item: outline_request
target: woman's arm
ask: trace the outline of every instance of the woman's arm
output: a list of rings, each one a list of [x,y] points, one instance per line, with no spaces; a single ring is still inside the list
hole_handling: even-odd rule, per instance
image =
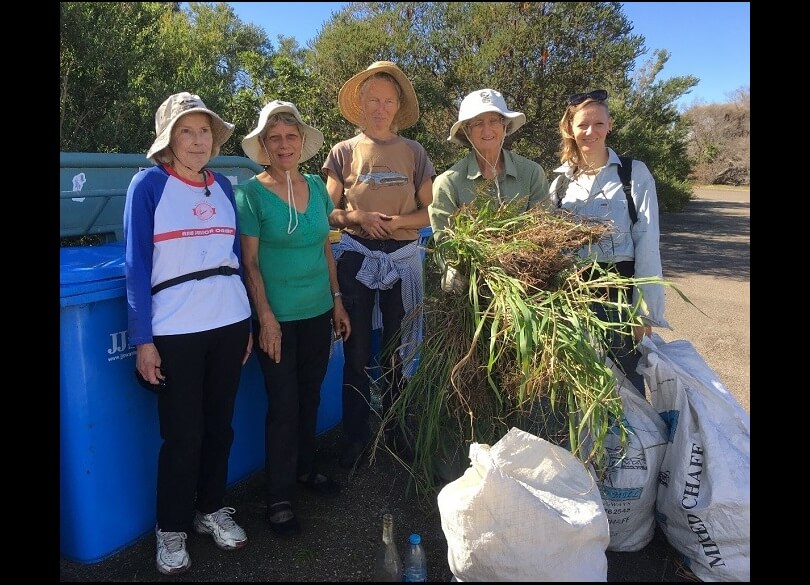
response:
[[[631,228],[634,250],[634,274],[635,278],[654,277],[662,277],[662,269],[659,244],[659,212],[655,182],[645,163],[636,159],[633,163],[632,176],[633,195],[637,208],[638,220]],[[640,314],[647,327],[647,335],[651,332],[650,326],[672,328],[664,317],[665,294],[662,285],[653,284],[635,287],[633,302],[638,302],[639,288],[644,301]]]
[[[348,314],[343,304],[342,296],[337,277],[336,264],[331,245],[327,238],[324,251],[327,261],[329,275],[330,289],[334,300],[333,317],[333,324],[335,335],[341,336],[344,341],[347,340],[351,332],[351,326]]]
[[[332,171],[327,170],[327,179],[326,183],[327,191],[335,207],[329,215],[329,223],[331,227],[342,228],[351,227],[358,228],[362,231],[365,237],[377,239],[387,239],[392,232],[392,228],[388,225],[393,217],[382,213],[357,210],[348,211],[339,207],[343,196],[343,185],[336,177]]]
[[[258,253],[259,241],[258,237],[249,236],[241,234],[242,259],[244,268],[244,279],[246,288],[260,324],[259,348],[267,353],[277,364],[281,361],[281,327],[270,307],[259,266],[258,259]]]

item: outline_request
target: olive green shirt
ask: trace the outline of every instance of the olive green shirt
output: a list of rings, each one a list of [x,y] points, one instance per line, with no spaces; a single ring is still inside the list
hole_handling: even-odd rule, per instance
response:
[[[477,192],[486,181],[481,172],[473,151],[436,178],[433,184],[433,200],[428,209],[431,225],[434,235],[448,226],[450,217],[463,205],[472,202]],[[543,202],[549,206],[549,183],[542,168],[538,163],[504,149],[504,170],[498,177],[501,201],[506,202],[520,197],[527,198],[525,210]],[[492,181],[489,194],[495,199],[499,195]]]

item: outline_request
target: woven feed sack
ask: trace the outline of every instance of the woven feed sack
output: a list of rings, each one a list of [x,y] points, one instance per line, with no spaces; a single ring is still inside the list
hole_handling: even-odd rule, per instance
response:
[[[448,545],[448,563],[456,579],[462,581],[607,581],[607,560],[605,552],[610,540],[607,519],[596,483],[585,466],[568,451],[517,428],[513,428],[492,446],[473,443],[469,451],[471,465],[462,476],[444,487],[438,495],[441,523]]]
[[[659,336],[645,337],[639,347],[642,355],[638,368],[651,388],[651,403],[668,426],[668,446],[660,468],[656,507],[657,520],[670,544],[682,554],[689,569],[702,581],[750,581],[750,418],[690,342],[681,339],[667,343]]]
[[[667,447],[667,426],[650,403],[628,383],[619,383],[617,390],[622,402],[624,418],[623,424],[628,431],[626,445],[622,446],[618,425],[614,424],[609,430],[604,442],[607,453],[607,466],[597,483],[608,519],[610,534],[609,551],[622,552],[632,552],[640,550],[650,543],[654,536],[656,523],[655,512],[659,472]]]

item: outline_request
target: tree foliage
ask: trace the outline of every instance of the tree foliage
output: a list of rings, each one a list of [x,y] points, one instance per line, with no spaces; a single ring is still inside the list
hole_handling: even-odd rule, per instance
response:
[[[147,122],[153,115],[157,103],[149,87],[153,80],[146,81],[144,63],[151,64],[159,52],[158,45],[161,18],[176,10],[176,3],[150,3],[60,2],[60,145],[62,150],[76,151],[124,152],[149,148],[143,132],[151,127]]]
[[[293,39],[279,35],[276,48],[262,29],[241,22],[226,3],[122,2],[61,2],[61,49],[60,144],[62,151],[145,152],[154,137],[154,111],[169,94],[184,90],[199,94],[208,106],[236,125],[234,136],[222,149],[223,154],[241,155],[240,139],[254,128],[261,106],[275,98],[295,102],[305,119],[325,133],[325,145],[320,154],[303,165],[303,170],[317,173],[330,145],[353,135],[356,130],[339,115],[337,92],[347,79],[377,60],[394,60],[414,82],[422,115],[418,123],[402,134],[419,141],[427,150],[438,173],[466,154],[466,150],[446,140],[462,97],[476,89],[488,87],[502,91],[511,107],[526,114],[528,123],[507,139],[506,146],[540,163],[551,179],[559,162],[559,123],[568,95],[602,86],[608,89],[616,130],[609,141],[617,151],[644,160],[656,176],[662,209],[678,209],[688,198],[691,166],[685,144],[688,128],[673,103],[698,82],[692,75],[656,81],[669,56],[662,50],[634,80],[630,75],[636,59],[645,52],[643,37],[634,34],[619,2],[356,2],[334,13],[306,49]]]
[[[154,112],[170,94],[186,91],[200,95],[208,107],[237,124],[234,135],[245,135],[247,127],[255,122],[256,113],[252,110],[240,110],[239,89],[257,72],[272,49],[262,29],[241,23],[227,4],[191,3],[183,11],[177,2],[60,2],[60,150],[65,151],[115,152],[145,152],[154,139]],[[222,148],[222,154],[242,154],[238,142],[230,141]]]

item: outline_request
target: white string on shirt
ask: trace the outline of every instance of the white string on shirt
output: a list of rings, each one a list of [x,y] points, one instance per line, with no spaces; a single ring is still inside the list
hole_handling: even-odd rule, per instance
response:
[[[297,208],[295,207],[295,203],[292,180],[289,171],[285,171],[286,177],[289,212],[289,216],[287,232],[289,234],[293,233],[298,226],[299,222]],[[295,225],[292,225],[293,221],[293,215],[294,213]]]

